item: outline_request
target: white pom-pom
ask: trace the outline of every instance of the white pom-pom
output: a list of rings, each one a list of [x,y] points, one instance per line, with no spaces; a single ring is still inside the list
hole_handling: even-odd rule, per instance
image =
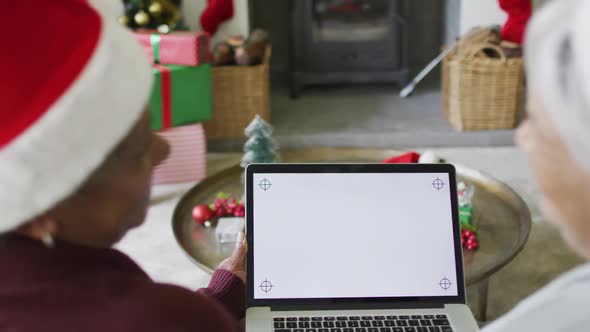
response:
[[[440,158],[435,155],[432,151],[426,151],[421,154],[419,159],[418,162],[421,163],[440,163]]]

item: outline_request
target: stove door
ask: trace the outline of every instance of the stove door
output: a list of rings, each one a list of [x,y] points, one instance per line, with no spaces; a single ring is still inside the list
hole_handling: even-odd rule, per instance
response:
[[[400,10],[400,0],[313,0],[301,1],[296,0],[293,19],[296,60],[299,68],[316,71],[352,71],[395,70],[401,68],[401,42],[403,26],[398,18]]]

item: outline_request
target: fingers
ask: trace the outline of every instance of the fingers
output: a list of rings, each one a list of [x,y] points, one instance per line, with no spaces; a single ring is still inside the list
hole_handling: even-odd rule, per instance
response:
[[[247,242],[245,236],[243,232],[238,233],[238,240],[235,247],[234,251],[235,252],[231,255],[237,258],[240,257],[244,258],[246,256],[247,250]]]
[[[238,238],[236,243],[236,249],[237,249],[242,245],[243,245],[245,238],[245,236],[243,232],[239,232],[238,234]]]
[[[245,260],[247,252],[247,242],[243,233],[239,233],[237,242],[234,251],[231,256],[222,261],[218,268],[227,270],[231,272],[245,282],[246,277],[245,266]]]

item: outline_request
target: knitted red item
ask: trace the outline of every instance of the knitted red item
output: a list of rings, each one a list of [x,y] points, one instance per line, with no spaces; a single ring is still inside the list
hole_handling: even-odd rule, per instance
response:
[[[218,29],[219,25],[234,16],[233,0],[208,0],[208,4],[207,6],[201,15],[200,20],[202,29],[211,35],[213,35]]]
[[[527,23],[532,14],[532,0],[498,0],[500,7],[508,14],[508,18],[501,31],[501,36],[503,40],[519,44],[522,44]]]
[[[420,159],[420,154],[419,154],[415,152],[410,152],[400,155],[384,160],[383,163],[418,163],[419,157]]]

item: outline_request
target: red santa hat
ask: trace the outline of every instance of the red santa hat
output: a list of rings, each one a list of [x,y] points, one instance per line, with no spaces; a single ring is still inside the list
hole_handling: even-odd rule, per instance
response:
[[[120,0],[98,0],[89,2],[84,0],[20,0],[7,3],[5,24],[19,29],[0,29],[0,40],[3,44],[0,54],[0,100],[2,104],[0,108],[0,233],[10,230],[46,211],[76,191],[114,148],[127,134],[142,113],[151,89],[152,79],[149,61],[131,34],[115,20],[122,11]]]

